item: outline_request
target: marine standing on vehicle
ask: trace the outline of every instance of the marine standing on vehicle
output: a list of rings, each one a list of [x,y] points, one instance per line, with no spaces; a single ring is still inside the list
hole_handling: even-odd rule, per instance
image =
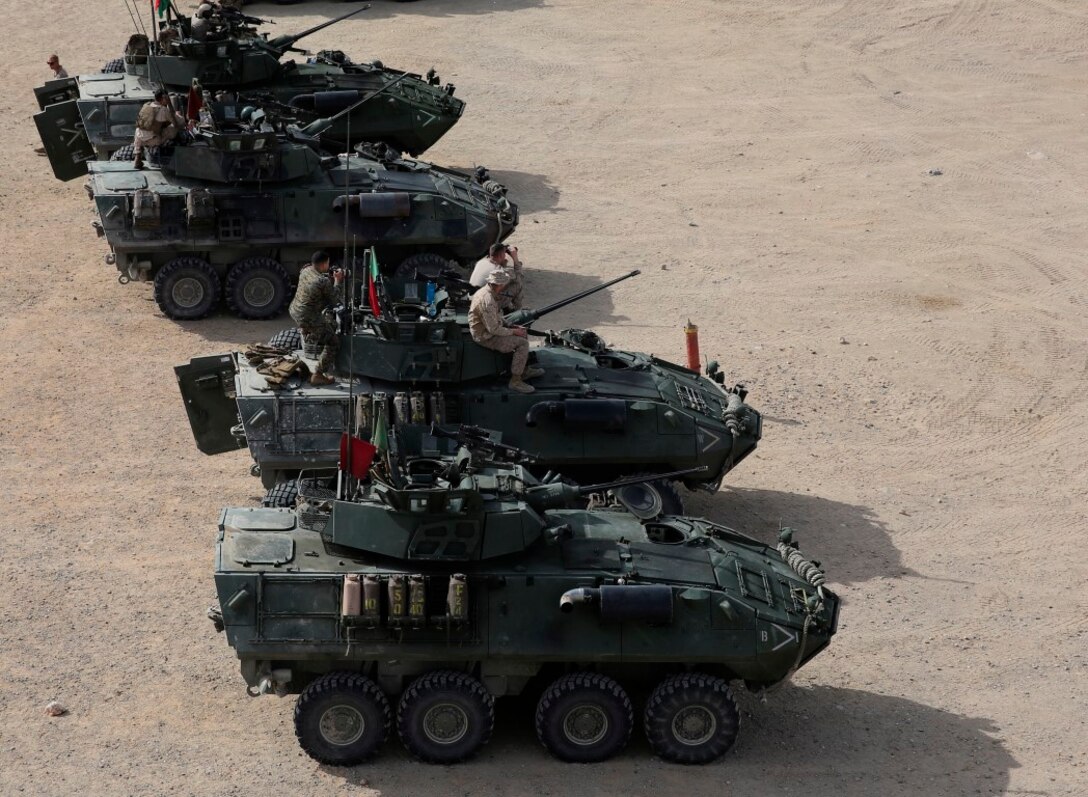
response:
[[[134,151],[134,168],[142,169],[144,164],[143,149],[161,146],[176,139],[179,131],[185,128],[186,124],[184,117],[174,111],[170,104],[169,93],[160,88],[154,95],[154,100],[147,103],[141,108],[137,116],[136,129],[133,143]]]
[[[338,271],[329,276],[330,266],[329,254],[320,250],[311,257],[311,264],[301,270],[297,290],[289,309],[290,315],[299,327],[302,336],[307,343],[321,349],[318,361],[310,380],[313,385],[330,385],[336,380],[330,375],[341,343],[332,322],[324,312],[335,305],[338,299],[337,287],[343,279],[343,273]]]
[[[469,326],[472,339],[481,346],[504,353],[512,353],[510,388],[521,393],[533,393],[535,389],[524,380],[543,376],[544,370],[539,368],[526,369],[529,349],[526,328],[519,326],[506,326],[500,308],[504,291],[511,281],[511,274],[503,269],[497,269],[488,276],[486,285],[474,293],[469,310]]]

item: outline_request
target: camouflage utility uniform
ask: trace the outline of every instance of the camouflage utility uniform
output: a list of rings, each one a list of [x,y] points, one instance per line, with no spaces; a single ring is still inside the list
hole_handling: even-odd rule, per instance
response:
[[[511,368],[512,375],[519,378],[524,374],[527,364],[529,344],[526,338],[515,335],[513,331],[504,324],[499,302],[492,289],[486,285],[473,293],[469,313],[469,326],[472,339],[484,347],[505,353],[513,353]]]
[[[170,108],[163,105],[156,101],[149,101],[138,112],[133,146],[135,162],[141,163],[143,159],[143,149],[146,147],[150,149],[159,147],[172,141],[177,137],[179,129],[184,127],[184,120]]]
[[[339,349],[340,342],[333,324],[324,314],[324,310],[333,306],[337,299],[337,294],[333,281],[329,276],[318,271],[313,265],[304,267],[299,276],[298,288],[289,309],[290,316],[297,324],[305,341],[312,346],[322,347],[316,368],[319,373],[327,374],[331,372]]]

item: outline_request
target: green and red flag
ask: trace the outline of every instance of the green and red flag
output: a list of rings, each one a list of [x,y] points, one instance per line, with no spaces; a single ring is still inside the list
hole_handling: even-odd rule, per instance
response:
[[[153,0],[155,9],[160,18],[164,16],[171,7],[171,0]]]
[[[377,281],[379,277],[379,267],[374,247],[370,247],[369,251],[368,274],[368,298],[372,314],[378,319],[382,316],[379,301],[377,285]]]

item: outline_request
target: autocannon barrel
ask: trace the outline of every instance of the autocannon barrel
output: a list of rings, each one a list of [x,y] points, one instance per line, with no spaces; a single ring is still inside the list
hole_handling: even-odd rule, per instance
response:
[[[508,314],[504,317],[507,323],[518,325],[528,325],[545,315],[580,300],[620,282],[641,274],[640,270],[635,269],[626,274],[608,281],[604,283],[548,305],[534,310],[519,310]]]
[[[671,479],[694,473],[701,473],[709,470],[705,465],[671,472],[647,474],[614,481],[590,485],[580,485],[577,489],[579,495],[587,495],[626,486],[665,479]]]
[[[293,45],[303,38],[334,24],[344,20],[370,8],[369,4],[360,7],[350,12],[330,20],[326,21],[306,30],[296,34],[286,34],[267,41],[270,48],[282,54],[287,52]]]

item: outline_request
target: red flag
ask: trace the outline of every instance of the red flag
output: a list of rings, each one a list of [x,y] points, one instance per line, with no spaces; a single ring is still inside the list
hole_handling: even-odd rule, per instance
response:
[[[199,117],[199,112],[203,105],[203,98],[201,89],[195,78],[189,91],[187,101],[186,116],[188,120],[197,120]]]
[[[369,442],[343,433],[340,444],[340,470],[349,471],[351,476],[357,479],[362,479],[366,478],[375,455],[378,449]]]

